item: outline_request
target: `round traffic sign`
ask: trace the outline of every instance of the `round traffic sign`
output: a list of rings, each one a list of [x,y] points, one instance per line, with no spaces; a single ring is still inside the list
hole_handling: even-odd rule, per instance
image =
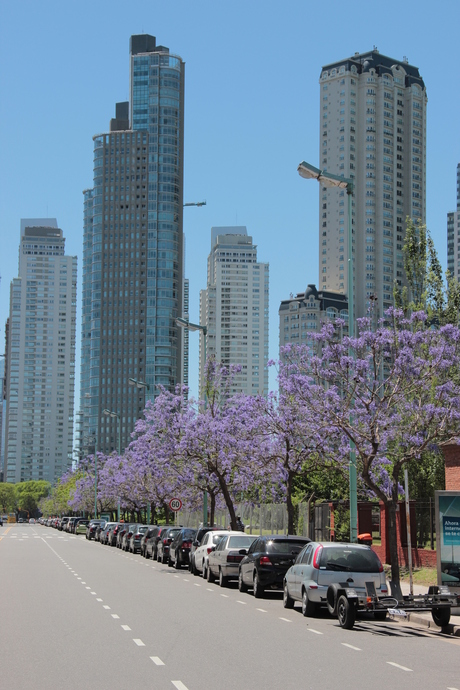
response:
[[[170,500],[169,505],[170,509],[175,512],[179,511],[182,507],[182,502],[179,498],[174,498]]]

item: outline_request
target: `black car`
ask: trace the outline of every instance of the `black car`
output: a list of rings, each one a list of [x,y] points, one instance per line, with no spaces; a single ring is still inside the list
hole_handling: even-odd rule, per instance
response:
[[[96,532],[98,527],[104,522],[105,524],[105,521],[94,519],[95,520],[91,520],[88,526],[86,533],[86,539],[91,540],[91,539],[95,539]]]
[[[197,533],[197,530],[188,528],[182,528],[176,535],[170,544],[168,565],[173,566],[178,569],[183,565],[189,565],[189,557],[192,543]]]
[[[123,538],[125,534],[129,527],[129,523],[122,523],[117,531],[116,543],[116,547],[120,549],[122,548]]]
[[[281,590],[284,585],[284,575],[293,564],[298,554],[306,544],[310,542],[308,538],[298,536],[271,535],[258,537],[251,545],[246,555],[241,562],[239,568],[239,590],[244,593],[249,587],[253,589],[254,596],[258,598],[262,597],[265,589]]]
[[[148,557],[146,545],[147,546],[146,542],[149,539],[153,536],[154,532],[154,531],[158,529],[157,526],[151,525],[149,525],[146,532],[143,535],[141,541],[140,552],[142,556],[146,558]]]
[[[167,525],[165,526],[159,526],[154,529],[151,536],[146,540],[145,545],[146,556],[147,558],[151,557],[153,560],[157,560],[158,544],[162,534],[172,527],[172,525]]]
[[[174,538],[179,532],[181,528],[180,527],[164,528],[160,534],[160,538],[157,545],[157,561],[161,561],[163,563],[168,563],[170,545]]]
[[[115,526],[109,533],[107,541],[107,544],[111,546],[116,546],[117,544],[117,537],[119,532],[125,525],[125,523],[119,523],[115,524]]]
[[[138,524],[137,523],[133,523],[128,525],[126,530],[122,538],[121,549],[125,551],[129,551],[129,546],[130,540],[134,532],[138,526]]]
[[[131,537],[129,541],[129,546],[128,550],[134,554],[141,550],[141,541],[143,536],[147,531],[148,527],[145,525],[137,525],[133,532]]]

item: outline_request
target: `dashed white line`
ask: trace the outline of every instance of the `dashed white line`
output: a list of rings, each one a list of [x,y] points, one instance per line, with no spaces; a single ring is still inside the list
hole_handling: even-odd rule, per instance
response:
[[[279,617],[280,620],[287,622],[290,622],[288,623],[292,622],[291,620],[283,617]]]
[[[171,681],[177,690],[188,690],[188,688],[180,681]]]
[[[133,638],[133,642],[138,646],[145,646],[145,645],[141,639],[137,638]]]
[[[121,626],[123,630],[128,631],[132,630],[131,629],[128,625],[124,625],[122,624]]]
[[[361,651],[363,650],[350,644],[344,643],[340,643],[344,646],[348,648],[352,649],[356,651]]]
[[[407,672],[411,672],[414,670],[396,663],[395,662],[387,661],[386,663]]]
[[[245,605],[248,603],[240,600],[237,600],[237,603]]]
[[[307,628],[308,631],[315,634],[320,635],[324,634],[323,633],[319,631],[315,630],[317,629]],[[356,647],[355,649],[357,649]]]
[[[153,662],[155,664],[158,666],[165,665],[159,657],[151,656],[150,658]]]
[[[266,613],[267,611],[268,610],[260,609],[262,608],[258,608],[255,610]]]
[[[101,602],[104,600],[101,598],[97,598],[96,601]]]
[[[86,586],[85,589],[89,590],[92,588],[90,586]]]
[[[91,595],[96,595],[96,592],[93,591],[89,593],[91,593]]]
[[[185,578],[184,577],[184,582],[189,582],[189,579]]]
[[[220,595],[225,598],[229,598],[229,595],[223,594]]]
[[[103,608],[107,610],[110,610],[111,607],[107,605],[104,605]]]
[[[207,591],[213,592],[216,591],[212,588],[207,588]]]
[[[117,619],[119,619],[119,615],[115,614],[111,614],[112,618]]]
[[[197,583],[194,583],[194,586],[201,587],[201,584]]]
[[[175,578],[179,578],[179,575],[174,575]]]

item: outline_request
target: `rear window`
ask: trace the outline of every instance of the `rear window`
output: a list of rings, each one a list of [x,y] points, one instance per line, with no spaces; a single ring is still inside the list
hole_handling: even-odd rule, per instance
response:
[[[147,527],[146,526],[144,527],[140,527],[138,528],[138,532],[143,534],[147,531]]]
[[[231,548],[247,548],[251,545],[254,540],[254,537],[246,536],[233,536],[229,538],[228,547]],[[220,536],[219,541],[221,537]]]
[[[378,573],[380,565],[376,554],[370,549],[356,549],[337,546],[338,547],[323,548],[321,556],[320,569],[347,572]]]
[[[305,545],[305,541],[285,540],[277,540],[275,541],[269,541],[267,544],[267,552],[275,554],[292,554],[297,555],[302,549]]]
[[[217,544],[220,540],[224,538],[225,535],[219,534],[214,534],[212,538],[212,542],[213,544]]]
[[[196,534],[195,530],[187,530],[183,532],[183,539],[186,540],[193,540]]]

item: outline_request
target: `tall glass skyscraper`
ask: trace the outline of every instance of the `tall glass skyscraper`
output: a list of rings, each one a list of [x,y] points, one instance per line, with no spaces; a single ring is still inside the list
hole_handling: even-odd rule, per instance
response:
[[[181,58],[170,54],[168,48],[156,45],[156,38],[147,34],[130,37],[130,102],[116,104],[116,117],[110,121],[110,132],[94,136],[94,187],[84,191],[84,227],[80,425],[81,429],[80,450],[91,452],[95,447],[106,453],[118,448],[119,423],[121,427],[122,448],[128,444],[136,420],[141,415],[147,398],[157,396],[159,384],[170,390],[182,379],[182,337],[174,320],[183,313],[183,225],[184,64]],[[129,378],[148,383],[149,391],[129,386]],[[103,410],[110,410],[114,416],[104,416]]]

